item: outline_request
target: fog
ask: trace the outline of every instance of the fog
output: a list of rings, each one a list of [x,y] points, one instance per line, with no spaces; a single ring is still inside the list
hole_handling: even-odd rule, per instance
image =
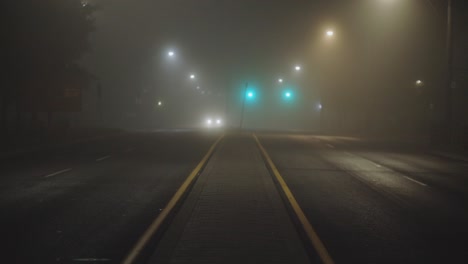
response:
[[[401,131],[425,131],[443,123],[445,114],[446,74],[446,1],[390,1],[386,0],[334,1],[149,1],[96,1],[100,8],[96,14],[96,30],[91,37],[92,49],[81,62],[86,68],[98,77],[103,89],[103,109],[106,123],[129,128],[205,127],[207,118],[223,118],[223,126],[236,128],[240,126],[243,100],[245,99],[243,127],[257,129],[322,131],[332,133],[349,133]],[[466,49],[458,43],[467,43],[460,32],[467,32],[461,13],[467,10],[464,1],[455,1],[454,24],[456,68],[466,69]],[[245,93],[248,89],[255,92],[254,98],[249,98]],[[459,114],[460,122],[464,122],[466,114]],[[294,70],[296,65],[302,66],[300,71]],[[466,87],[461,79],[457,84]],[[333,30],[333,37],[325,34]],[[291,96],[285,98],[287,90]]]

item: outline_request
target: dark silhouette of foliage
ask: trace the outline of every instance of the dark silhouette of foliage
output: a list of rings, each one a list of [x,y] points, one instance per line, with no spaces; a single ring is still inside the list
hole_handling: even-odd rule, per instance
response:
[[[89,34],[94,30],[94,19],[93,15],[95,7],[79,0],[11,0],[0,3],[0,27],[2,31],[2,40],[0,44],[2,54],[1,67],[1,88],[2,118],[4,122],[7,105],[13,102],[19,105],[22,98],[30,89],[47,89],[47,83],[39,83],[43,80],[52,80],[70,68],[74,69],[76,62],[90,47],[88,39]],[[40,93],[46,91],[35,91]]]

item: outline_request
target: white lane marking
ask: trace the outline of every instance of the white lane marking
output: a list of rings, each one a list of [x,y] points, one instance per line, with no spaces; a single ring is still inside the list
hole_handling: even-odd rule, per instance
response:
[[[68,168],[66,169],[65,169],[49,174],[45,176],[44,177],[46,178],[55,176],[60,174],[65,173],[72,170],[72,168]]]
[[[96,159],[96,162],[102,161],[111,157],[111,155],[109,155]]]
[[[328,143],[326,145],[331,148],[335,148],[336,147]]]
[[[403,177],[407,179],[423,186],[427,187],[427,184],[423,183],[419,181],[409,177],[405,175],[402,175]]]
[[[427,187],[428,185],[412,178],[407,176],[402,173],[396,171],[390,168],[379,164],[371,160],[364,158],[362,158],[368,161],[376,166],[380,168],[383,168],[397,174],[402,176],[403,177],[420,185]],[[354,155],[348,152],[345,152],[348,154],[353,156],[357,156],[360,157],[358,155]]]
[[[386,167],[383,166],[373,161],[368,160],[376,166],[380,168],[384,168],[396,173],[403,176],[403,177],[407,179],[423,186],[427,187],[427,184],[421,182],[405,175],[401,173],[397,172],[390,168]]]
[[[366,159],[368,161],[377,167],[382,168],[383,166],[373,161]]]
[[[110,259],[104,258],[76,258],[77,259],[73,259],[73,261],[80,262],[103,262],[110,261]]]

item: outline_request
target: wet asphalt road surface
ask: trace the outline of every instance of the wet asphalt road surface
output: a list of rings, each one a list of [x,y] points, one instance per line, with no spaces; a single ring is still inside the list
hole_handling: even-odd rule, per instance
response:
[[[158,214],[220,134],[195,132],[163,133],[143,133],[133,133],[5,158],[0,160],[0,227],[3,263],[119,263]],[[382,144],[370,141],[336,137],[266,133],[257,135],[336,263],[468,263],[468,163],[434,155],[426,149],[400,144]]]
[[[468,163],[436,156],[419,147],[411,147],[406,144],[380,143],[350,138],[328,137],[297,135],[271,135],[263,134],[260,139],[292,191],[309,220],[316,230],[336,263],[467,263],[468,256]]]
[[[36,152],[0,160],[0,229],[2,249],[1,263],[119,263],[176,191],[186,177],[201,160],[218,135],[192,132],[185,133],[135,133],[77,144],[52,150]]]

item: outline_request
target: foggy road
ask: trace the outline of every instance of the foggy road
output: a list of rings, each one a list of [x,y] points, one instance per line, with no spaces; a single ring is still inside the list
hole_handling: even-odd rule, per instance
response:
[[[21,155],[0,160],[0,200],[3,261],[7,263],[54,263],[97,262],[120,263],[141,235],[158,215],[178,188],[200,161],[221,133],[186,132],[132,133],[51,150]],[[258,133],[259,140],[272,159],[308,219],[336,263],[453,263],[467,258],[468,212],[468,163],[435,156],[421,148],[394,144],[380,145],[370,141],[345,138],[308,135]],[[246,139],[228,133],[221,142],[229,142],[229,153],[249,153],[255,150],[246,150]],[[253,142],[251,134],[243,135]],[[212,166],[220,163],[214,158]],[[282,193],[277,185],[276,192]]]
[[[280,1],[175,1],[22,0],[3,1],[0,18],[4,34],[0,94],[0,263],[15,263],[236,264],[313,263],[468,263],[468,0],[362,1],[324,0]]]

